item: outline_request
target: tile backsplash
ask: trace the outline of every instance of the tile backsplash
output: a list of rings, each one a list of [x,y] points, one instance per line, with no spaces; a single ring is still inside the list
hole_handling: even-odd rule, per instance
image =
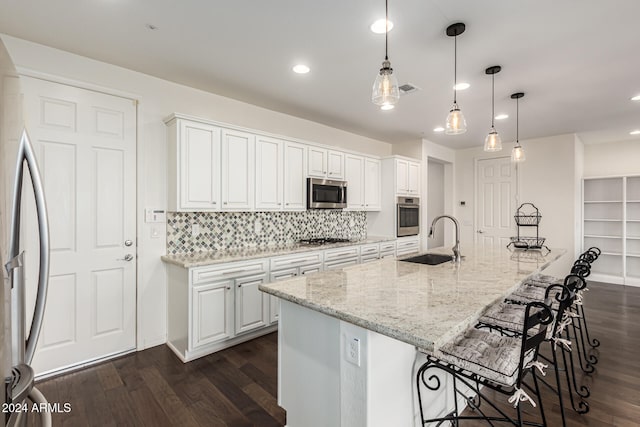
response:
[[[321,237],[347,238],[357,240],[366,238],[367,225],[365,212],[353,212],[337,210],[311,210],[300,212],[169,212],[167,216],[167,254],[240,249],[247,247],[256,247],[291,244],[302,239]],[[192,224],[198,224],[200,233],[196,236],[192,236]]]

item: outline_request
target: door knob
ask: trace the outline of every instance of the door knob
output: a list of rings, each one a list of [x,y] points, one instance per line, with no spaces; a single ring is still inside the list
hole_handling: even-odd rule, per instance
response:
[[[476,232],[481,234],[485,232],[482,230],[479,230]]]
[[[128,247],[132,246],[133,243],[132,240],[125,240],[124,244],[126,244],[124,245]]]
[[[121,259],[117,259],[120,260],[125,261],[129,261],[133,260],[133,255],[131,254],[127,254]]]

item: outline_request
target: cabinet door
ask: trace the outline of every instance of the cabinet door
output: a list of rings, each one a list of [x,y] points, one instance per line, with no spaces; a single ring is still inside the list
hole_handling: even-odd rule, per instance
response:
[[[345,156],[345,179],[347,182],[347,206],[349,209],[360,210],[364,210],[365,205],[364,194],[364,158],[362,157],[349,154]]]
[[[327,178],[329,179],[340,180],[344,179],[344,153],[337,151],[328,150],[327,155]]]
[[[231,280],[218,282],[194,287],[192,290],[192,333],[190,349],[215,342],[227,339],[233,336],[233,292]]]
[[[220,201],[220,129],[215,127],[195,122],[179,120],[179,137],[178,141],[179,151],[179,208],[185,210],[212,210],[219,209]]]
[[[365,195],[364,193],[365,209],[368,211],[377,211],[381,210],[381,161],[376,159],[365,158],[364,165],[364,185]]]
[[[266,295],[258,289],[259,285],[266,282],[266,274],[235,279],[235,330],[236,334],[246,332],[266,326],[269,321],[269,301]]]
[[[291,142],[285,142],[284,169],[284,210],[306,210],[306,146]]]
[[[319,148],[313,147],[308,147],[308,176],[323,178],[327,176],[327,150]]]
[[[279,315],[280,299],[272,295],[269,295],[269,319],[270,323],[274,323],[278,321]],[[288,269],[282,270],[271,273],[270,278],[270,282],[274,282],[278,280],[282,280],[292,278],[298,276],[298,268],[290,268]]]
[[[255,139],[254,135],[242,132],[231,130],[222,130],[222,210],[249,210],[253,208],[253,194],[254,160]]]
[[[300,274],[301,276],[315,273],[323,271],[322,270],[322,264],[314,264],[312,265],[311,265],[300,267]]]
[[[404,194],[408,192],[408,161],[404,160],[396,159],[396,193],[400,194]]]
[[[412,162],[408,162],[408,193],[415,195],[419,195],[420,183],[420,164]]]
[[[284,170],[283,163],[283,145],[282,141],[276,139],[259,136],[256,137],[255,176],[255,208],[258,210],[278,210],[282,209],[283,199],[283,174]]]

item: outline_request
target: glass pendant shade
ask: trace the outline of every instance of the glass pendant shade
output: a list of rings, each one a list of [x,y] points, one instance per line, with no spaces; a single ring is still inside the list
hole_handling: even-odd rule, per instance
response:
[[[453,135],[465,133],[467,130],[466,121],[463,114],[456,103],[454,103],[447,117],[446,122],[445,133],[449,135]]]
[[[372,98],[373,103],[379,106],[387,106],[384,109],[390,109],[388,106],[394,106],[398,101],[400,97],[397,78],[393,75],[393,70],[390,66],[390,62],[386,60],[383,63],[379,73],[373,85]]]
[[[523,149],[519,143],[512,149],[511,157],[511,161],[516,163],[525,161],[526,157]]]
[[[501,139],[498,133],[494,127],[492,127],[491,130],[485,139],[484,146],[484,152],[494,152],[502,150],[502,144]]]

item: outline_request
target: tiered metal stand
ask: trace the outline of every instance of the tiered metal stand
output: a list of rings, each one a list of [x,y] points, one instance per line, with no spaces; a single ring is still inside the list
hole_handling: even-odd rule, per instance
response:
[[[517,249],[530,250],[534,250],[549,249],[544,243],[546,239],[539,236],[539,224],[541,220],[541,215],[537,207],[531,203],[522,203],[514,216],[517,227],[517,237],[511,237],[511,241],[507,246],[508,248],[512,246]],[[521,236],[521,227],[535,227],[535,237],[529,236]]]

